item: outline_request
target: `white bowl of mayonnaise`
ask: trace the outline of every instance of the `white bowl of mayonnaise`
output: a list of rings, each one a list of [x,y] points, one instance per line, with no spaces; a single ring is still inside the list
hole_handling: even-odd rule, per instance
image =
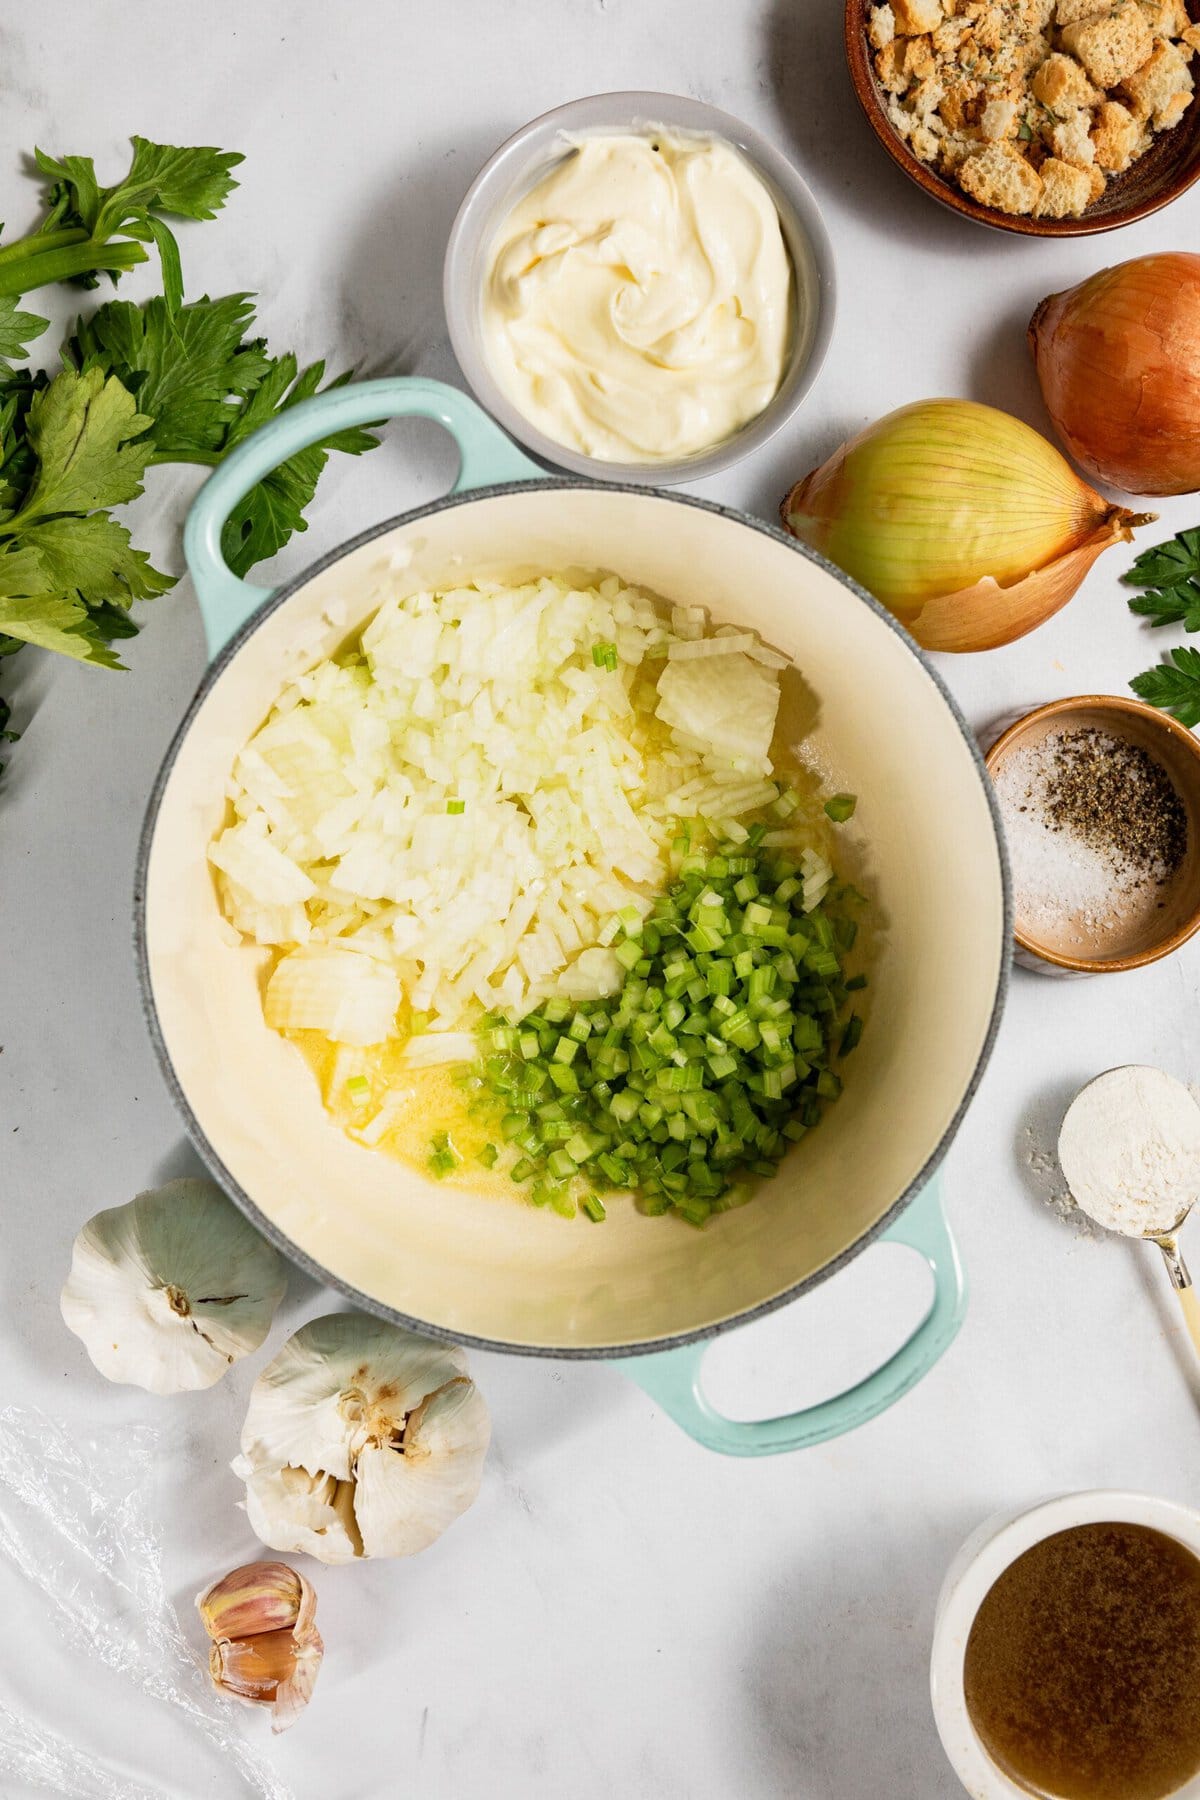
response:
[[[701,480],[764,444],[796,409],[817,376],[832,333],[835,282],[832,246],[812,194],[788,160],[761,135],[728,114],[686,97],[630,91],[586,97],[542,115],[507,140],[484,166],[465,197],[449,237],[444,268],[444,301],[451,340],[463,373],[481,401],[512,436],[545,462],[584,475],[655,486]]]

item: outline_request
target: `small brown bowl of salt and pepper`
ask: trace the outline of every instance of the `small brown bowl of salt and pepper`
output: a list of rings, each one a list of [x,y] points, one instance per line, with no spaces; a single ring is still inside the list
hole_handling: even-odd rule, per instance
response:
[[[1175,951],[1200,928],[1200,739],[1164,713],[1131,699],[1090,694],[1048,703],[1019,718],[994,742],[985,759],[997,792],[1012,868],[1018,960],[1044,970],[1078,974],[1125,971],[1143,966]]]

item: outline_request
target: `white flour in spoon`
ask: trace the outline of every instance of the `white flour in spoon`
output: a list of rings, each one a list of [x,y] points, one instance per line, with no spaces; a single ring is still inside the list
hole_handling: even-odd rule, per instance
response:
[[[1169,1231],[1200,1197],[1200,1107],[1187,1086],[1158,1069],[1133,1065],[1110,1070],[1084,1088],[1068,1110],[1060,1132],[1058,1150],[1062,1171],[1078,1204],[1101,1226],[1126,1235],[1150,1235]]]

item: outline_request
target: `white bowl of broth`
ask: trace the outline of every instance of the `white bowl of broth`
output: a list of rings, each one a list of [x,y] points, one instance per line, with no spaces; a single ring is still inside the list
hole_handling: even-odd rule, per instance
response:
[[[931,1670],[932,1705],[943,1746],[967,1794],[982,1800],[1200,1800],[1200,1515],[1181,1505],[1138,1493],[1100,1490],[1056,1497],[1024,1512],[989,1519],[964,1544],[945,1578],[936,1614]]]

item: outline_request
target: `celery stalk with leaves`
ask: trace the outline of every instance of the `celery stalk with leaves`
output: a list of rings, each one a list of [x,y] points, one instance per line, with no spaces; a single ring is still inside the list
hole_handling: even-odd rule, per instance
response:
[[[111,511],[142,494],[147,468],[167,462],[213,466],[256,427],[322,388],[324,362],[301,367],[295,354],[272,355],[254,328],[253,296],[246,292],[185,302],[180,255],[169,220],[212,220],[236,185],[231,171],[243,158],[210,147],[180,148],[134,138],[130,170],[114,187],[100,187],[91,158],[35,156],[48,182],[44,216],[35,231],[0,245],[0,658],[29,643],[107,668],[123,667],[113,644],[138,630],[130,609],[165,592],[177,577],[155,569]],[[358,455],[378,441],[369,431],[352,428],[301,452],[276,469],[244,499],[226,525],[223,548],[230,566],[238,575],[277,551],[300,529],[330,449]],[[161,293],[142,303],[111,299],[80,316],[58,354],[59,371],[33,370],[26,359],[48,322],[22,305],[26,295],[63,281],[93,290],[105,275],[114,282],[154,253],[161,272]],[[0,698],[0,734],[7,723],[7,708]]]

